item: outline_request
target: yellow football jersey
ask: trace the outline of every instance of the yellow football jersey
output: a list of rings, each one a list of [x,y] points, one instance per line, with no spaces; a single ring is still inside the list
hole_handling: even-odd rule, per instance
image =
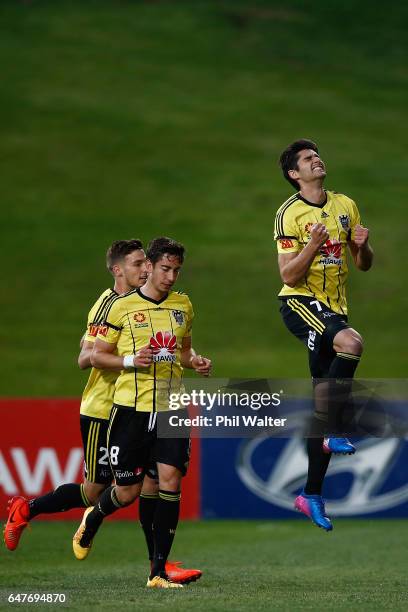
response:
[[[324,303],[335,312],[347,315],[346,282],[348,273],[347,256],[347,242],[352,239],[355,226],[360,223],[360,216],[356,205],[353,200],[342,194],[326,190],[326,201],[320,205],[314,204],[306,200],[298,193],[287,200],[276,213],[274,238],[277,242],[278,253],[286,253],[299,252],[304,248],[310,239],[311,226],[319,222],[325,225],[329,234],[329,238],[316,256],[306,275],[294,288],[284,285],[278,296],[304,295],[314,297]]]
[[[118,372],[101,370],[92,368],[85,388],[82,397],[80,412],[83,415],[95,418],[105,419],[109,419],[111,408],[112,410],[115,382],[118,376]],[[118,293],[111,289],[107,289],[101,295],[92,307],[88,315],[87,328],[85,335],[85,341],[90,342],[95,342],[100,325],[105,321],[107,311],[114,300],[118,297]]]
[[[153,364],[149,367],[122,371],[116,381],[114,397],[115,406],[131,407],[137,410],[146,412],[168,410],[169,394],[181,391],[183,369],[180,362],[181,347],[183,338],[191,336],[192,322],[194,314],[190,300],[186,295],[178,292],[171,292],[161,300],[157,301],[144,296],[139,288],[127,294],[119,297],[111,304],[105,320],[105,327],[99,329],[98,338],[110,343],[117,343],[117,355],[134,355],[142,346],[150,345],[153,352]]]

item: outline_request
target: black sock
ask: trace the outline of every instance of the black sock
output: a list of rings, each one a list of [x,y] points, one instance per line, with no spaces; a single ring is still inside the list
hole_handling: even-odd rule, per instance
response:
[[[178,522],[180,506],[180,492],[172,492],[159,490],[159,499],[153,525],[154,545],[154,556],[151,574],[151,578],[158,575],[163,575],[165,572],[165,565],[170,552]]]
[[[120,508],[125,506],[118,501],[115,490],[115,486],[110,486],[102,493],[92,511],[86,516],[86,528],[81,538],[80,543],[81,546],[85,547],[89,546],[90,541],[94,536],[102,523],[105,517],[113,513]]]
[[[141,493],[139,504],[139,520],[145,536],[150,561],[152,561],[154,556],[154,545],[153,526],[154,518],[159,501],[159,493],[151,494],[147,494]]]
[[[30,520],[40,514],[45,513],[51,513],[64,512],[73,508],[84,508],[91,505],[88,500],[83,489],[83,484],[70,483],[59,486],[53,491],[42,496],[29,501],[30,513]]]
[[[323,483],[327,471],[331,456],[331,454],[327,454],[323,452],[323,437],[319,438],[307,438],[308,470],[307,481],[304,489],[305,495],[321,495]]]
[[[329,371],[329,391],[328,414],[328,429],[332,435],[344,435],[343,428],[343,417],[346,411],[350,406],[350,397],[354,375],[360,360],[360,356],[346,353],[337,353],[331,364]]]

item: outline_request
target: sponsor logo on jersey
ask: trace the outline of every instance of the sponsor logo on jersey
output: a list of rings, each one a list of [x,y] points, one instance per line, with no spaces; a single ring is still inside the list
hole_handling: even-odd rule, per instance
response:
[[[89,326],[88,335],[92,336],[93,337],[97,337],[98,333],[103,335],[106,336],[107,332],[107,328],[105,325],[97,324],[90,324]]]
[[[290,239],[283,239],[279,241],[280,243],[281,248],[286,249],[291,248],[294,246],[292,240]]]
[[[343,228],[344,229],[346,230],[350,228],[350,222],[349,215],[345,214],[341,215],[339,215],[339,220]]]
[[[108,332],[108,328],[107,325],[99,325],[98,328],[98,335],[102,335],[102,336],[106,337]]]
[[[150,338],[150,348],[152,349],[154,362],[175,362],[176,358],[175,351],[177,347],[177,337],[169,331],[158,331],[155,335]]]
[[[321,216],[321,218],[327,218],[330,216],[324,211],[322,211]]]
[[[182,311],[178,310],[174,310],[173,309],[172,314],[177,324],[181,326],[184,322],[184,314]]]
[[[342,247],[341,242],[335,239],[332,240],[328,239],[325,243],[320,249],[320,252],[323,257],[320,259],[319,263],[325,265],[335,264],[336,265],[342,265],[343,261],[341,257]]]
[[[149,325],[146,321],[146,317],[144,313],[142,312],[137,312],[133,317],[133,318],[136,322],[135,327],[137,328],[148,327]]]

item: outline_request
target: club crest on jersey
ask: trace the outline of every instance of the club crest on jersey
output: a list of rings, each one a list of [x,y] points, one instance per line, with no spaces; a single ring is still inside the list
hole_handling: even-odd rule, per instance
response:
[[[342,265],[343,261],[341,257],[342,251],[342,247],[341,242],[335,239],[332,240],[328,239],[325,243],[320,249],[320,252],[322,256],[319,262],[320,264],[327,265],[333,264],[336,265]]]
[[[150,338],[150,348],[152,349],[154,362],[176,362],[176,357],[175,353],[177,346],[177,337],[169,331],[158,331],[155,335]]]
[[[312,222],[308,222],[305,226],[305,230],[306,234],[310,234],[312,228],[314,224]]]
[[[182,311],[178,310],[174,310],[173,309],[172,314],[177,324],[181,326],[184,322],[184,314]]]
[[[346,230],[350,228],[350,222],[349,215],[345,214],[341,215],[339,215],[339,220],[341,224],[342,228]]]

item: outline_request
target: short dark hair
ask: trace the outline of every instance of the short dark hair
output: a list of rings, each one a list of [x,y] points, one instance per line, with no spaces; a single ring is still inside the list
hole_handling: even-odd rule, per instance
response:
[[[122,240],[114,241],[107,251],[106,258],[106,264],[109,271],[112,272],[113,266],[123,259],[129,254],[136,250],[142,250],[143,246],[142,242],[138,239],[132,239],[128,240]]]
[[[159,237],[152,240],[149,244],[147,248],[146,255],[147,259],[151,261],[154,264],[162,258],[166,254],[176,256],[179,260],[181,264],[184,260],[184,255],[185,249],[183,245],[172,239],[167,237]]]
[[[289,170],[298,170],[298,161],[300,152],[305,149],[311,149],[317,153],[318,153],[318,147],[313,141],[305,139],[299,139],[288,146],[281,154],[279,162],[284,176],[295,189],[299,190],[300,186],[298,182],[289,176]]]

